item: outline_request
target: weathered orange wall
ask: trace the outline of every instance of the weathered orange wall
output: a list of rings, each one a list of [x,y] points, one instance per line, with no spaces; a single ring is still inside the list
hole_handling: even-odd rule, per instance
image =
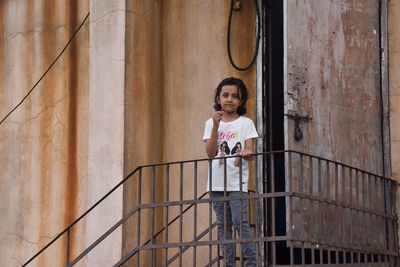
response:
[[[87,146],[88,78],[88,27],[84,26],[60,59],[26,100],[0,127],[0,213],[3,218],[0,223],[0,266],[19,266],[46,244],[86,209]],[[41,0],[37,1],[0,1],[0,117],[2,118],[17,104],[36,82],[64,47],[75,29],[79,26],[89,9],[89,1],[67,1]],[[65,239],[56,244],[50,255],[38,259],[32,266],[57,266],[58,259],[65,263]],[[84,236],[84,228],[72,231],[72,250],[81,250],[83,246],[82,239],[77,238],[78,234]]]
[[[226,35],[229,11],[229,1],[139,1],[126,1],[125,48],[125,114],[123,118],[125,135],[124,162],[124,172],[128,173],[140,164],[206,157],[202,136],[206,119],[214,114],[212,108],[215,88],[224,77],[233,76],[242,78],[249,88],[248,115],[255,120],[256,75],[254,66],[250,71],[239,73],[229,63],[226,50]],[[7,219],[1,222],[0,242],[1,260],[0,265],[15,266],[21,265],[87,209],[89,152],[88,145],[90,136],[95,138],[93,130],[89,136],[89,57],[91,49],[102,45],[97,43],[90,44],[89,27],[85,24],[64,54],[31,95],[0,127],[0,166],[1,170],[0,207],[2,216]],[[70,2],[42,0],[25,2],[5,1],[0,2],[1,27],[0,46],[1,60],[0,115],[4,116],[25,94],[39,78],[65,45],[73,32],[89,11],[90,1]],[[234,59],[239,66],[247,65],[253,55],[255,30],[255,10],[252,2],[242,2],[242,11],[234,14],[232,29],[232,50]],[[66,244],[65,237],[35,262],[33,266],[56,266],[64,263]],[[72,234],[71,254],[72,258],[85,247],[85,221]],[[124,210],[128,211],[136,202],[135,184],[127,184],[124,188]],[[135,239],[128,224],[123,227],[123,242],[126,251]],[[205,171],[199,174],[199,193],[205,190]],[[143,189],[144,198],[149,197],[151,184],[147,183]],[[171,195],[176,193],[177,187],[172,187]],[[145,215],[143,223],[150,218]],[[161,190],[157,198],[163,196]]]
[[[202,139],[205,121],[213,114],[213,103],[215,88],[223,78],[234,76],[242,78],[250,90],[250,97],[248,101],[248,115],[255,120],[256,78],[255,65],[250,71],[238,73],[229,63],[226,47],[227,29],[230,1],[186,1],[182,0],[160,1],[127,1],[126,50],[125,147],[125,175],[137,166],[146,163],[155,163],[207,157]],[[244,1],[240,12],[234,14],[232,24],[232,53],[236,63],[240,66],[248,65],[253,55],[255,38],[255,9],[252,1]],[[134,248],[136,243],[137,217],[124,224],[124,253]],[[127,212],[137,204],[137,177],[124,186],[124,212]],[[142,240],[146,240],[150,237],[151,217],[150,213],[143,213],[141,222]],[[171,172],[170,200],[179,196],[179,174]],[[202,194],[205,190],[207,174],[206,170],[199,170],[198,193]],[[143,179],[142,190],[144,201],[151,196],[151,179]],[[162,199],[165,194],[164,184],[158,179],[156,199]],[[156,232],[160,229],[165,219],[161,210],[156,215]],[[184,229],[184,239],[190,239],[193,234],[189,227]],[[148,253],[140,258],[144,267],[150,264],[145,259],[149,260]],[[179,238],[175,228],[170,234],[170,240]],[[193,181],[185,181],[185,188],[193,188]],[[169,214],[172,219],[178,211],[171,209]],[[203,227],[201,223],[209,224],[205,217],[203,222],[199,221],[199,229]],[[159,261],[163,259],[162,251],[158,257]]]

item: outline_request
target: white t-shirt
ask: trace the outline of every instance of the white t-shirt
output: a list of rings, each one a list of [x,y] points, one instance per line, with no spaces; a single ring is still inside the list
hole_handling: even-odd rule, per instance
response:
[[[232,156],[239,153],[240,149],[243,149],[245,145],[245,140],[258,137],[258,135],[252,120],[246,117],[241,116],[237,119],[230,122],[225,122],[221,121],[218,130],[217,142],[218,148],[216,157]],[[235,158],[226,158],[227,178],[227,191],[240,191],[239,181],[240,182],[239,166],[235,166]],[[212,161],[212,191],[224,191],[224,167],[223,160],[216,159]],[[248,162],[243,159],[242,162],[242,191],[248,192]],[[210,139],[213,125],[213,119],[211,118],[206,121],[203,139],[204,141]],[[210,191],[210,174],[208,171],[208,176],[207,191]]]

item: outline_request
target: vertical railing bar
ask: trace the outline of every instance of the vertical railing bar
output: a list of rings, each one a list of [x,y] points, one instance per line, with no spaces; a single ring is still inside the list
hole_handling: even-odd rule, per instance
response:
[[[360,231],[361,223],[359,219],[360,213],[358,210],[360,208],[359,199],[359,171],[357,170],[355,171],[356,185],[356,197],[355,206],[356,210],[355,211],[356,215],[355,220],[356,227],[355,227],[357,243],[357,248],[360,248],[361,246],[361,239],[360,241],[361,236]]]
[[[380,178],[382,186],[383,194],[382,196],[384,205],[383,210],[384,214],[386,214],[388,213],[387,204],[387,191],[386,180],[381,178]],[[385,232],[386,246],[386,250],[389,250],[389,227],[388,220],[387,218],[383,218],[383,219],[385,226]]]
[[[156,243],[154,234],[155,222],[155,209],[156,208],[152,207],[151,212],[151,240],[152,244],[155,244]],[[152,166],[152,180],[151,199],[153,205],[155,202],[155,177],[156,173],[155,166]],[[156,256],[155,249],[151,249],[151,266],[154,267],[156,264],[155,260]]]
[[[68,266],[70,262],[70,228],[68,228],[67,233],[67,237],[66,252],[66,266]]]
[[[240,239],[243,238],[243,195],[243,186],[242,181],[243,183],[242,170],[242,163],[243,165],[242,157],[240,157],[239,160],[239,181],[240,199],[240,218],[239,229],[240,229],[239,233],[239,237]],[[243,243],[240,243],[240,266],[244,267],[243,266]]]
[[[312,265],[315,265],[315,250],[312,246],[311,248],[311,261]]]
[[[302,242],[301,253],[301,265],[304,266],[305,266],[305,242]]]
[[[180,242],[179,251],[179,266],[182,266],[182,251],[183,233],[183,206],[181,203],[179,206],[179,218],[180,216],[179,225],[179,244]],[[180,201],[183,201],[183,162],[181,162],[180,165]]]
[[[393,228],[394,234],[395,232],[394,247],[396,252],[400,250],[399,245],[398,239],[399,241],[398,228],[398,221],[394,219],[392,219]],[[391,190],[392,208],[391,206],[392,211],[392,215],[396,215],[396,211],[394,210],[394,206],[396,202],[396,193],[398,184],[394,182],[392,182],[392,187],[393,189]],[[400,265],[400,259],[399,255],[396,259],[396,263],[397,261]],[[397,215],[398,217],[398,214]]]
[[[212,241],[212,199],[210,200],[209,205],[209,240]],[[209,161],[209,194],[210,198],[212,198],[212,195],[211,196],[212,190],[212,163],[213,163],[211,158]],[[212,260],[212,246],[210,243],[209,248],[209,263],[211,266]]]
[[[332,261],[331,263],[331,251],[328,247],[327,252],[328,253],[327,256],[328,256],[327,260],[329,265],[331,265]]]
[[[350,263],[353,264],[354,262],[353,252],[354,251],[350,250]],[[350,170],[351,172],[351,169]]]
[[[345,184],[345,180],[346,182],[345,175],[345,168],[342,164],[341,169],[342,173],[341,177],[342,181],[342,205],[344,205],[340,208],[342,208],[342,244],[345,244],[345,237],[346,235],[345,230],[345,226],[346,210],[344,204],[345,206],[345,191],[346,193]]]
[[[300,161],[299,159],[300,167],[300,181],[299,188],[301,193],[303,193],[307,191],[305,187],[304,189],[304,163],[303,154],[300,154]],[[303,245],[301,249],[302,257],[302,265],[304,265],[305,258],[304,249],[304,242],[302,242],[302,246]],[[306,204],[304,202],[308,203],[307,202],[307,200],[303,199],[301,199],[301,204],[303,208]],[[293,227],[291,227],[292,229],[292,234],[293,232]],[[302,235],[304,234],[300,234],[300,236]],[[301,233],[303,233],[302,231]]]
[[[275,193],[275,169],[274,160],[275,154],[271,154],[269,155],[271,170],[271,182],[270,180],[271,186],[271,192],[274,193]],[[272,216],[272,222],[271,220],[272,226],[272,236],[275,237],[276,235],[276,229],[275,210],[276,212],[275,205],[275,197],[272,197],[271,202],[272,208],[271,212]],[[272,246],[273,264],[275,267],[276,263],[276,241],[272,242]]]
[[[313,200],[308,200],[308,201],[310,204],[310,230],[309,235],[311,239],[314,239],[314,221],[313,223],[314,217],[313,215],[314,211],[314,204]],[[314,173],[313,166],[313,159],[310,155],[309,157],[309,161],[310,171],[309,175],[310,179],[309,184],[309,195],[312,196],[313,196],[313,171]]]
[[[198,195],[197,188],[197,184],[198,176],[197,178],[198,163],[196,160],[194,163],[194,200],[198,201],[197,200],[197,193]],[[197,203],[194,203],[194,218],[193,229],[194,227],[193,234],[193,240],[197,241],[196,240],[197,234]],[[193,247],[193,267],[196,267],[197,251],[197,247],[195,244]]]
[[[270,199],[268,196],[267,198],[263,198],[263,207],[262,205],[264,216],[263,230],[262,234],[264,238],[269,236],[270,222],[268,214],[269,216],[269,207]],[[263,189],[264,187],[263,193],[268,192],[269,192],[268,187],[268,157],[266,161],[265,159],[265,154],[262,155],[262,161],[264,165],[266,163],[267,166],[265,166],[263,174],[264,174],[263,181]],[[264,254],[263,261],[266,265],[267,264],[271,257],[270,248],[270,242],[263,242],[264,246],[263,248],[264,250]],[[273,255],[272,258],[273,260]]]
[[[398,224],[396,220],[394,219],[392,219],[392,227],[395,234],[394,244],[395,250],[397,253],[399,250],[399,244],[398,239],[399,241],[398,228]],[[392,188],[394,188],[390,191],[391,195],[392,202],[392,206],[395,205],[396,189],[398,185],[394,182],[392,182]],[[399,264],[400,262],[400,257],[398,256],[397,255],[396,260]],[[394,213],[396,213],[395,210]],[[391,214],[394,215],[396,214]]]
[[[388,215],[388,210],[387,208],[389,203],[386,202],[388,201],[387,194],[387,183],[385,179],[381,179],[381,180],[383,184],[383,196],[384,210],[384,214]],[[390,240],[389,235],[389,219],[387,218],[383,218],[384,222],[385,222],[386,240],[386,250],[389,251]]]
[[[392,219],[392,225],[394,226],[392,226],[395,236],[394,244],[395,250],[395,252],[398,252],[399,250],[399,244],[398,239],[399,241],[398,228],[397,230],[398,225],[396,220]],[[400,262],[400,258],[398,255],[396,260]],[[394,194],[395,190],[393,193]]]
[[[326,177],[327,181],[326,186],[327,193],[326,196],[326,200],[331,201],[330,194],[330,162],[328,161],[326,161]],[[330,240],[328,241],[332,242],[331,231],[330,231],[332,228],[332,224],[325,222],[326,227],[328,226],[330,228],[326,228],[324,234],[327,236],[331,236],[329,238]],[[326,209],[327,219],[329,215],[329,217],[328,221],[330,218],[330,212],[332,207],[330,204],[326,204]],[[330,255],[330,252],[329,253]]]
[[[353,205],[353,171],[350,167],[349,170],[350,189],[349,202],[349,206],[352,207]],[[351,209],[349,209],[350,217],[350,244],[352,248],[354,244],[353,241],[353,212],[355,212]],[[350,254],[353,255],[353,253]]]
[[[381,203],[382,212],[383,214],[387,214],[386,209],[386,202],[385,193],[386,187],[385,180],[381,178],[379,178],[381,190],[381,199],[380,199],[382,204]],[[383,216],[381,216],[383,223],[385,227],[385,240],[382,245],[382,249],[384,250],[388,250],[388,229],[387,218],[386,218]],[[382,205],[383,203],[385,205]]]
[[[317,222],[317,228],[316,232],[317,236],[316,240],[320,240],[322,236],[322,218],[323,220],[322,212],[323,208],[320,206],[325,205],[321,202],[316,202],[317,208],[316,214],[317,214],[316,218]],[[321,159],[318,159],[318,199],[322,199],[322,182],[321,163]]]
[[[323,263],[323,250],[321,246],[319,250],[320,258],[320,264],[322,267]]]
[[[367,197],[368,195],[368,209],[371,210],[372,210],[371,205],[372,194],[371,183],[371,178],[370,174],[367,174],[368,180],[367,182],[368,186],[367,193],[368,191]],[[369,244],[371,239],[370,232],[370,227],[368,227],[369,226],[370,226],[372,222],[371,219],[371,213],[368,212],[366,215],[368,218],[369,225],[367,226],[367,231],[366,239],[366,243]]]
[[[224,197],[227,197],[227,159],[225,158],[223,159],[224,167]],[[227,240],[227,205],[228,205],[227,201],[224,201],[224,240]],[[227,244],[224,244],[224,251],[223,255],[224,259],[224,266],[226,266],[227,262]]]
[[[259,205],[260,198],[258,198],[254,200],[254,213],[253,217],[255,225],[255,237],[258,238],[260,237],[260,233],[259,229],[260,225],[259,223],[260,215],[258,211],[260,210]],[[255,160],[255,194],[259,194],[259,168],[258,163],[259,159],[259,155],[256,155]],[[260,249],[260,243],[258,242],[255,244],[256,248],[256,253],[257,257],[256,258],[256,262],[257,266],[261,266],[260,259],[261,252]],[[252,218],[251,215],[250,218]]]
[[[293,191],[292,185],[293,187],[292,174],[292,153],[290,152],[288,152],[288,169],[289,187],[289,227],[288,231],[289,237],[289,239],[293,239],[293,202],[292,195]]]
[[[362,194],[361,196],[362,200],[361,208],[366,209],[367,207],[366,208],[365,196],[366,192],[365,183],[365,179],[364,172],[361,172],[362,190]],[[364,226],[366,226],[366,220],[363,219],[366,217],[366,213],[365,212],[361,212],[362,226],[361,233],[362,231],[363,233],[362,229],[369,228]],[[359,235],[361,236],[359,237],[364,236],[363,240],[361,241],[360,242],[360,246],[361,246],[365,247],[367,242],[366,241],[367,237],[364,235]]]
[[[386,208],[385,214],[390,215],[390,210],[392,206],[391,199],[391,182],[389,181],[384,181],[385,183],[386,196],[385,199],[387,210]],[[391,233],[392,226],[391,223],[392,220],[388,218],[386,218],[387,230],[388,241],[387,242],[387,250],[390,251],[392,247],[391,245],[392,243],[393,236]]]
[[[338,211],[338,207],[339,206],[335,205],[335,215],[336,235],[336,246],[340,245],[339,244],[339,220]],[[338,184],[339,174],[338,165],[339,164],[335,163],[335,201],[338,202]]]
[[[138,190],[138,207],[139,205],[138,212],[138,216],[137,235],[137,247],[140,248],[140,244],[141,228],[141,206],[142,202],[141,201],[142,183],[142,168],[139,168]],[[139,249],[137,254],[137,258],[136,265],[138,267],[140,266],[140,249]]]
[[[169,236],[168,238],[169,230],[169,206],[166,206],[165,223],[165,243],[169,244]],[[168,204],[169,202],[169,192],[170,174],[170,166],[168,163],[166,166],[166,200]],[[168,264],[168,248],[165,248],[164,265],[165,266],[169,265]]]
[[[335,255],[336,259],[336,265],[339,265],[339,250],[337,249],[335,249],[336,253]]]
[[[374,186],[372,187],[374,192],[373,194],[374,198],[373,197],[374,201],[372,202],[373,204],[373,211],[375,212],[379,211],[377,204],[378,194],[379,191],[377,189],[377,178],[374,174],[373,176]],[[373,231],[374,235],[374,240],[375,246],[379,245],[377,237],[378,237],[378,235],[377,231]],[[373,215],[374,219],[374,227],[376,227],[378,223],[378,217],[377,215]]]

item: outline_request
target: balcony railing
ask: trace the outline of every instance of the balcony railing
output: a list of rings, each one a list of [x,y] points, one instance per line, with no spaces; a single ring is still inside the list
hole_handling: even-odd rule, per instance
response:
[[[125,178],[98,202],[33,257],[23,265],[28,266],[43,257],[48,257],[52,247],[66,247],[64,262],[66,266],[73,266],[84,262],[91,253],[99,253],[98,249],[105,249],[105,241],[119,229],[123,234],[123,253],[120,261],[112,264],[116,266],[223,266],[224,262],[220,247],[232,243],[236,245],[236,261],[244,266],[245,260],[240,248],[243,243],[250,242],[255,243],[258,257],[257,262],[258,266],[327,265],[352,266],[356,265],[381,266],[400,266],[399,256],[397,218],[395,211],[395,195],[398,183],[390,179],[355,168],[341,163],[295,151],[279,151],[255,154],[254,166],[250,168],[250,177],[256,177],[250,183],[251,193],[214,199],[204,192],[208,173],[212,176],[211,162],[219,158],[192,160],[140,166]],[[102,231],[82,252],[70,251],[70,241],[79,239],[78,234],[98,208],[105,203],[116,190],[120,190],[122,185],[130,192],[129,201],[125,201],[124,213],[121,219]],[[216,201],[226,201],[237,199],[248,202],[250,227],[254,238],[243,238],[237,233],[233,239],[219,240],[212,203]]]

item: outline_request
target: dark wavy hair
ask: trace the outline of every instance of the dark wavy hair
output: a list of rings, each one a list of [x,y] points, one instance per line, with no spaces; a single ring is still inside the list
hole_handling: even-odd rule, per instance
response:
[[[220,95],[223,86],[228,85],[236,85],[239,90],[240,94],[239,92],[240,99],[243,103],[238,107],[237,112],[240,115],[244,115],[247,111],[245,105],[248,98],[248,92],[246,87],[244,83],[241,79],[237,78],[231,77],[230,78],[226,78],[220,82],[220,83],[216,89],[215,98],[215,103],[213,107],[217,111],[221,110],[221,106],[218,102],[218,98]]]

